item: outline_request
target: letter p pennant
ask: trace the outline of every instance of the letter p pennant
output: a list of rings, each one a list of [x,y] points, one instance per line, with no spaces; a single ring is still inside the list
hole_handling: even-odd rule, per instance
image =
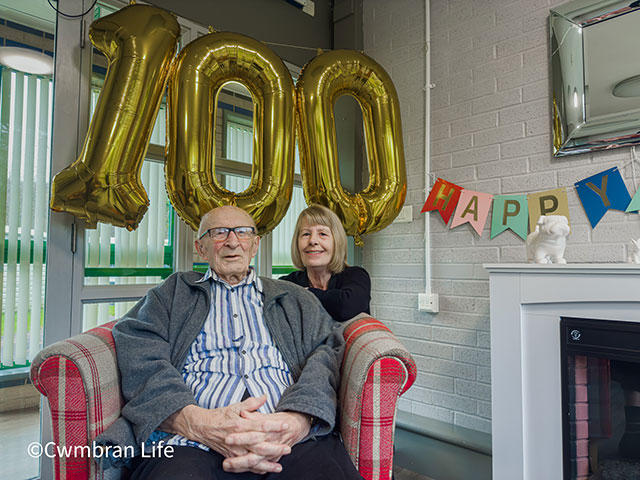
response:
[[[420,213],[423,213],[429,211],[438,210],[445,224],[448,224],[458,202],[461,192],[463,188],[440,178],[438,178],[433,187]]]

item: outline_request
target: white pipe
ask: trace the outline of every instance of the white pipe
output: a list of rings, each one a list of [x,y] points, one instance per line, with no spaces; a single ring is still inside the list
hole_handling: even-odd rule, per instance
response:
[[[425,149],[425,198],[428,194],[430,179],[431,168],[430,161],[430,91],[433,86],[431,83],[430,50],[430,23],[429,0],[425,0],[425,84],[424,88],[425,94],[425,129],[424,133]],[[432,292],[431,273],[432,275],[431,256],[430,219],[429,215],[425,215],[425,294],[418,294],[418,310],[435,313],[439,310],[437,294]]]
[[[429,192],[431,167],[430,162],[430,100],[431,82],[430,59],[430,52],[431,48],[430,41],[430,4],[429,0],[425,0],[425,103],[425,129],[424,134],[425,150],[425,199]],[[431,249],[430,226],[430,216],[425,214],[425,290],[427,295],[432,294],[431,277]]]

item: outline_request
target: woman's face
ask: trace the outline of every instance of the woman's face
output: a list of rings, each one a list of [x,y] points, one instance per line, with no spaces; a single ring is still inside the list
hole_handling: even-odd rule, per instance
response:
[[[334,249],[334,239],[331,231],[328,226],[320,225],[309,225],[305,223],[300,230],[298,237],[298,248],[303,265],[308,268],[327,267],[332,258]]]

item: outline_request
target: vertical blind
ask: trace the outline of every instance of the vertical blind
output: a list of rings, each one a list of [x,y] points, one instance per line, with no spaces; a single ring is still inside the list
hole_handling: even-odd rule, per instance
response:
[[[41,348],[43,323],[44,287],[46,268],[44,261],[48,211],[49,167],[52,109],[52,80],[2,68],[0,80],[0,215],[4,220],[4,237],[0,243],[2,295],[1,301],[2,323],[2,340],[0,344],[0,367],[7,368],[27,365]]]

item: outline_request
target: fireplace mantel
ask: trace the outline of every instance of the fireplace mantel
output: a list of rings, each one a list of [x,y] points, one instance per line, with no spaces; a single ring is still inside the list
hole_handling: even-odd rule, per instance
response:
[[[624,264],[577,264],[555,265],[519,264],[491,264],[485,266],[490,275],[493,475],[494,480],[562,480],[562,434],[560,347],[560,316],[567,316],[640,322],[640,265]]]

